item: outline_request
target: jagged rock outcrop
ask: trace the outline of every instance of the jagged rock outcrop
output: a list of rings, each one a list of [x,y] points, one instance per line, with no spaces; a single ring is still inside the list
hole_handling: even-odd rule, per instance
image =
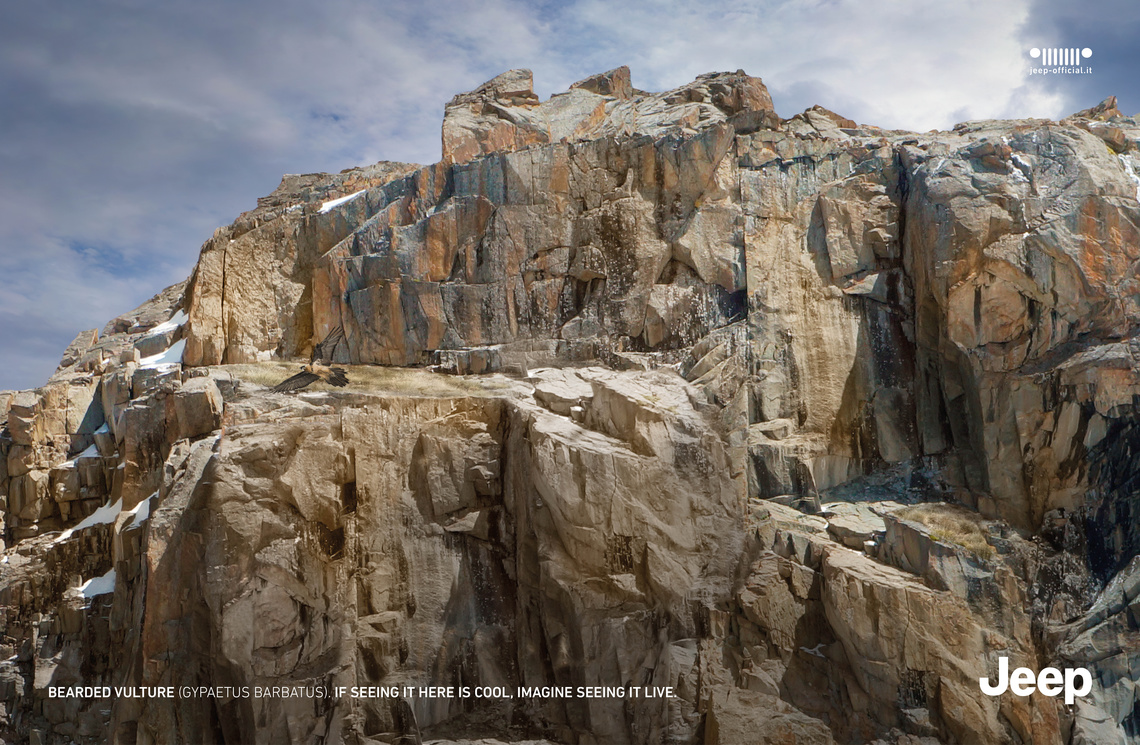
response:
[[[313,303],[312,264],[360,223],[361,216],[375,210],[369,188],[380,186],[414,169],[411,165],[385,162],[364,168],[349,169],[333,176],[323,174],[287,175],[274,193],[258,201],[258,208],[244,214],[232,225],[218,229],[204,247],[188,287],[185,361],[189,364],[212,364],[254,361],[274,353],[280,357],[299,356],[311,342]]]
[[[192,278],[70,344],[54,377],[37,391],[0,392],[0,484],[6,557],[0,561],[0,738],[56,742],[314,742],[801,743],[1133,742],[1140,736],[1134,706],[1136,508],[1140,223],[1139,126],[1110,100],[1062,121],[974,122],[923,135],[860,125],[818,105],[787,120],[776,116],[763,82],[742,72],[710,74],[664,94],[639,91],[620,67],[540,102],[527,70],[509,71],[446,105],[441,164],[383,163],[333,174],[295,176],[205,243]],[[984,697],[977,686],[1002,657],[1037,670],[1047,664],[1088,667],[1095,689],[1072,710],[1047,695]],[[283,395],[267,390],[336,327],[345,332],[331,357],[349,368],[350,388]],[[51,687],[82,685],[210,688],[210,694],[156,698],[49,697]],[[502,686],[506,696],[332,695],[351,686]],[[548,686],[671,689],[669,697],[521,695],[518,689]],[[273,686],[303,691],[295,696],[241,694]]]
[[[704,74],[692,83],[662,94],[650,94],[632,89],[629,67],[622,67],[576,82],[569,90],[541,103],[534,91],[530,70],[509,70],[471,92],[456,95],[446,107],[443,125],[443,160],[449,163],[464,163],[480,156],[524,149],[534,145],[582,142],[607,138],[646,136],[656,138],[679,132],[692,133],[711,124],[731,120],[773,124],[778,123],[769,94],[761,80],[741,72]]]

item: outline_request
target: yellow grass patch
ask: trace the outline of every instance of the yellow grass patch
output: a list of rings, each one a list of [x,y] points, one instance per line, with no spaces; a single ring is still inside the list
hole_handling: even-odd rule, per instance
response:
[[[509,390],[511,384],[509,380],[500,376],[458,376],[428,371],[423,369],[369,365],[337,365],[346,369],[349,386],[339,389],[318,380],[304,390],[351,390],[434,397],[450,396],[495,395]],[[267,362],[224,365],[217,367],[245,382],[272,387],[300,371],[301,362]]]
[[[987,542],[983,518],[978,514],[958,505],[939,503],[924,503],[903,508],[894,513],[900,518],[920,523],[928,528],[932,537],[941,542],[959,545],[986,559],[993,558],[994,548]]]

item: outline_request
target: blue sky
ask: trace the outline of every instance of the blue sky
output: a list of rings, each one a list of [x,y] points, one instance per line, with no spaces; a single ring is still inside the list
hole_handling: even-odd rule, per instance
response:
[[[636,88],[666,90],[707,71],[743,69],[764,79],[782,117],[819,103],[860,122],[918,130],[949,127],[965,119],[1036,116],[1059,118],[1115,94],[1126,114],[1140,110],[1139,8],[1127,2],[929,2],[925,0],[790,0],[765,2],[513,2],[397,2],[266,0],[178,3],[115,0],[0,2],[0,390],[43,384],[74,334],[104,323],[189,274],[203,240],[275,188],[282,174],[334,170],[384,159],[428,163],[438,159],[442,106],[452,97],[511,67],[530,67],[543,98],[585,76],[629,64]],[[1076,46],[1093,48],[1091,76],[1028,76],[1033,46]]]

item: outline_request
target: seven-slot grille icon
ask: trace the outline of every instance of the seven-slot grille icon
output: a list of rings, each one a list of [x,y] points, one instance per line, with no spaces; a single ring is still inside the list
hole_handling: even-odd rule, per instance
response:
[[[1081,64],[1081,59],[1091,57],[1093,51],[1088,48],[1081,49],[1073,48],[1034,48],[1030,50],[1030,55],[1035,58],[1040,57],[1042,66],[1075,66]]]

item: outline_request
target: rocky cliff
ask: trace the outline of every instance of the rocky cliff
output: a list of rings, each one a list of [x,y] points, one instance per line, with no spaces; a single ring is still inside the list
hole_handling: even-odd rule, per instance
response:
[[[205,243],[192,277],[101,329],[80,333],[42,389],[0,393],[0,479],[6,556],[0,561],[0,738],[37,743],[471,742],[631,743],[1140,743],[1137,498],[1140,376],[1140,125],[1109,101],[1063,120],[974,121],[924,135],[857,124],[819,106],[783,120],[761,81],[742,72],[709,74],[665,94],[638,91],[622,67],[540,102],[527,71],[509,71],[446,105],[440,164],[389,164],[293,177]],[[1093,690],[1071,706],[1044,694],[984,696],[977,685],[1006,657],[1012,666],[1089,668]],[[348,368],[351,386],[282,394],[270,390],[336,328],[344,332],[331,357]],[[499,689],[492,695],[424,694],[426,688]]]

